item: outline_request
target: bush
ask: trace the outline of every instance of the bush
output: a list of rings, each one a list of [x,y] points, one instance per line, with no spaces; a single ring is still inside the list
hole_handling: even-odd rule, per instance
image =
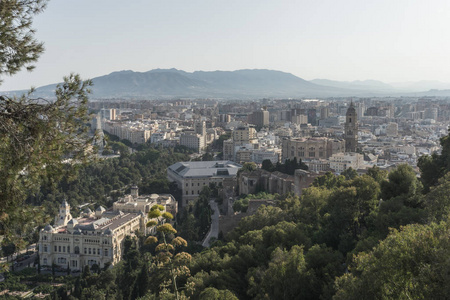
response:
[[[34,293],[38,293],[49,294],[53,291],[53,287],[49,284],[43,284],[41,285],[40,285],[33,290]]]

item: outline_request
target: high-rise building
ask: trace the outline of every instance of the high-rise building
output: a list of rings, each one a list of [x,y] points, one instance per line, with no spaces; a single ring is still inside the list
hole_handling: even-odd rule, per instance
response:
[[[356,110],[353,104],[353,102],[352,101],[346,113],[346,117],[344,137],[345,141],[345,151],[348,152],[356,152],[357,148],[358,138],[358,130],[357,115]]]
[[[320,119],[323,120],[328,118],[329,116],[329,107],[322,107],[320,111]]]
[[[424,112],[424,118],[427,119],[432,119],[436,121],[438,116],[438,109],[434,107],[429,107],[431,108],[426,108]]]
[[[205,136],[203,136],[193,132],[184,132],[180,137],[180,144],[181,146],[185,146],[188,148],[196,150],[199,154],[205,147]]]
[[[201,135],[204,136],[206,135],[206,125],[205,121],[199,121],[194,123],[194,129],[196,133]]]
[[[232,136],[234,142],[237,143],[243,144],[250,143],[257,138],[256,135],[256,131],[254,127],[250,126],[245,126],[243,127],[239,127],[234,130]]]
[[[259,128],[269,125],[269,112],[265,109],[261,109],[263,110],[253,112],[253,113],[248,116],[248,121],[249,123],[254,125]]]

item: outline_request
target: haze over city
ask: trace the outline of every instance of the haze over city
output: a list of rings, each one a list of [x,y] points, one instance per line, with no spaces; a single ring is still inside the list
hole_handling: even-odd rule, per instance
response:
[[[23,72],[12,77],[5,77],[0,89],[4,91],[22,89],[59,82],[71,72],[79,73],[84,78],[91,78],[122,70],[146,71],[157,68],[175,68],[187,71],[204,70],[270,69],[288,72],[307,80],[318,78],[345,81],[372,79],[389,83],[396,82],[427,80],[449,81],[450,69],[445,67],[450,65],[450,41],[446,39],[450,26],[450,3],[446,1],[380,1],[373,2],[353,1],[197,1],[132,1],[126,4],[122,1],[80,1],[51,1],[44,12],[35,18],[36,37],[45,44],[46,49],[31,73]]]

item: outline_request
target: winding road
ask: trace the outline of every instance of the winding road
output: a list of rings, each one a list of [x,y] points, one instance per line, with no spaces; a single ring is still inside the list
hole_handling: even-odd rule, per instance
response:
[[[211,238],[215,238],[216,239],[218,238],[219,228],[219,218],[220,212],[217,203],[213,200],[209,200],[209,204],[213,212],[211,216],[211,227],[202,244],[203,247],[209,247]]]

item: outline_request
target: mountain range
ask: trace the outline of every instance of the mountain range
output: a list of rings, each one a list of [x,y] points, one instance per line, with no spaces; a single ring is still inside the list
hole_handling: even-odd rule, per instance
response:
[[[187,72],[175,69],[156,69],[145,72],[120,71],[91,79],[94,83],[91,98],[96,99],[163,99],[186,98],[215,98],[238,99],[273,98],[331,97],[349,97],[386,96],[450,96],[450,84],[428,81],[424,81],[417,83],[401,83],[389,84],[373,80],[347,82],[324,79],[305,80],[292,74],[279,71],[261,69],[228,71],[203,71]],[[56,84],[38,87],[33,95],[39,97],[53,97]],[[12,93],[18,93],[23,91],[13,91]]]

